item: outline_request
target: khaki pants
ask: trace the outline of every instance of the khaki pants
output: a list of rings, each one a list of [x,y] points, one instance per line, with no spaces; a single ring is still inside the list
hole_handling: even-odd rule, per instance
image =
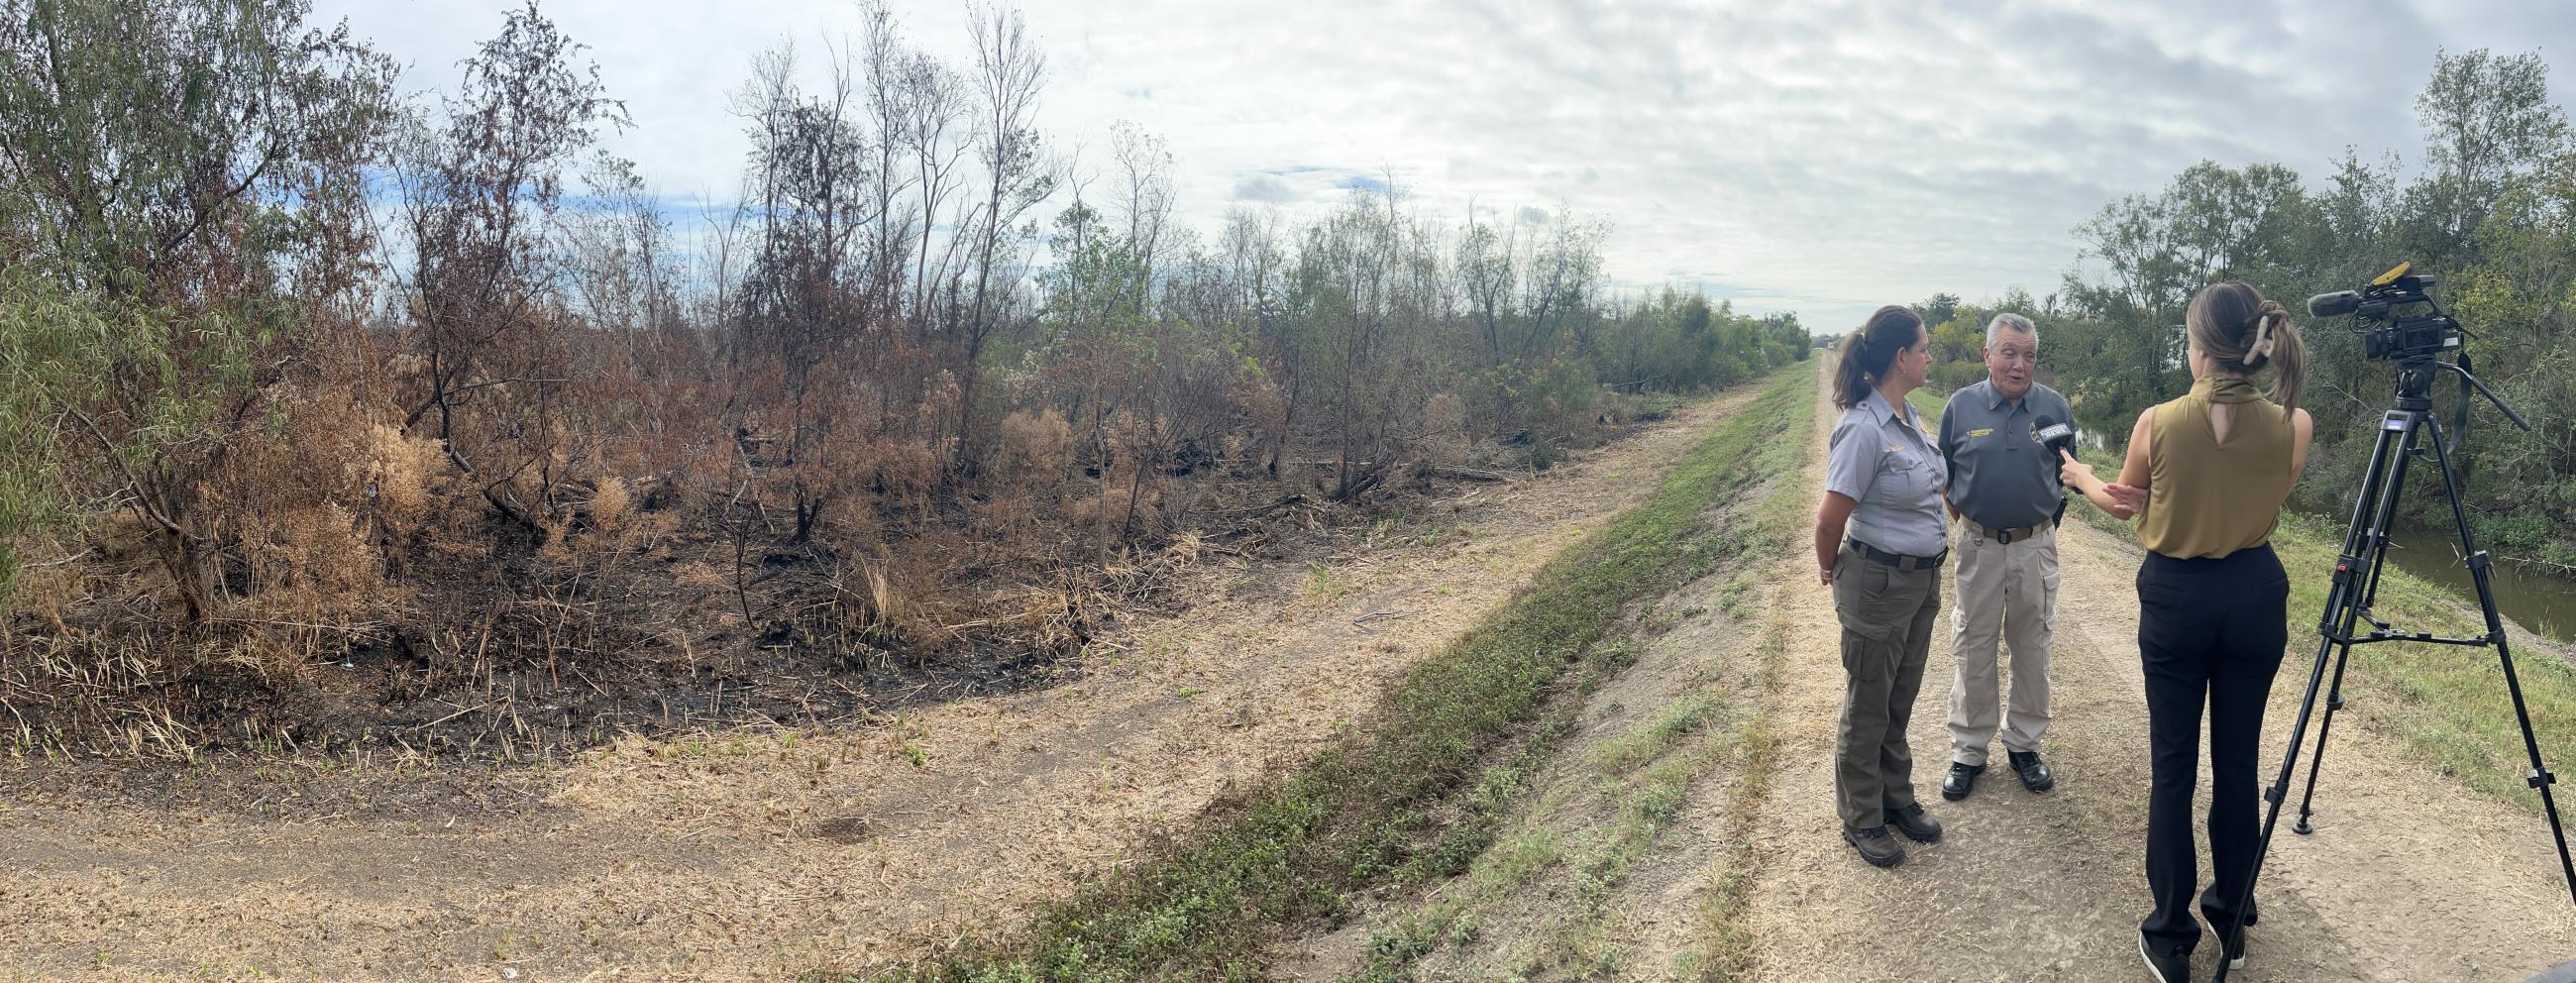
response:
[[[1869,828],[1885,825],[1885,812],[1917,804],[1911,780],[1911,757],[1906,731],[1923,676],[1931,636],[1939,608],[1940,569],[1902,570],[1866,559],[1846,546],[1838,556],[1833,574],[1835,606],[1842,628],[1841,645],[1848,686],[1837,733],[1835,783],[1838,815],[1848,827]]]
[[[1963,525],[1954,526],[1955,604],[1952,617],[1956,671],[1948,721],[1952,742],[1952,761],[1972,765],[1985,765],[2000,721],[2005,749],[2015,752],[2036,752],[2052,718],[2048,672],[2054,620],[2053,606],[2059,585],[2055,529],[2045,526],[2033,536],[2004,545]],[[1998,640],[2011,652],[2008,707],[1998,714]]]

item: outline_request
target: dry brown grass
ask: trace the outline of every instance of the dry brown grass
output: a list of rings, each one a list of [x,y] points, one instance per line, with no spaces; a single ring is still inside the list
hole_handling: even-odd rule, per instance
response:
[[[1073,450],[1070,425],[1060,413],[1050,406],[1035,413],[1023,410],[1011,412],[1000,421],[1001,458],[1011,477],[1022,484],[1058,477],[1070,467]]]
[[[418,530],[424,519],[442,503],[446,465],[435,442],[420,435],[407,435],[393,426],[377,424],[370,428],[366,477],[379,520],[397,535],[408,535]]]
[[[972,399],[956,374],[924,361],[916,374],[843,377],[799,395],[782,388],[776,363],[754,358],[732,367],[702,338],[610,338],[548,311],[507,345],[483,352],[485,381],[446,411],[406,412],[430,365],[411,349],[339,354],[275,381],[204,467],[186,563],[175,562],[167,531],[116,500],[112,473],[91,474],[94,508],[47,540],[13,544],[34,562],[16,595],[0,601],[0,700],[48,743],[121,749],[196,746],[190,732],[258,746],[352,705],[420,708],[404,725],[479,707],[460,721],[480,725],[523,707],[617,698],[618,683],[729,673],[782,672],[860,703],[877,696],[834,674],[867,666],[870,686],[918,688],[947,676],[987,684],[995,664],[1042,679],[1048,661],[1077,653],[1109,612],[1164,603],[1171,578],[1220,535],[1236,548],[1372,516],[1368,503],[1324,503],[1308,466],[1274,477],[1269,466],[1294,434],[1280,383],[1218,359],[1182,401],[1085,404],[1057,365],[989,381]],[[1465,457],[1466,401],[1444,393],[1421,405],[1427,430],[1406,452],[1442,464]],[[137,737],[122,716],[162,721]],[[965,427],[968,412],[995,413],[988,424]],[[901,351],[870,371],[909,365]]]

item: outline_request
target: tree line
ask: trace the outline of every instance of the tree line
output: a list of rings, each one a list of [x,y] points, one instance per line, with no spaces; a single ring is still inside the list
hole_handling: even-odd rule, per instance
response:
[[[115,683],[131,693],[203,676],[283,686],[325,657],[396,649],[434,667],[499,642],[522,661],[727,639],[843,652],[1074,645],[1087,591],[1163,550],[1292,498],[1344,509],[1442,468],[1538,466],[1659,393],[1728,387],[1808,351],[1794,316],[1749,317],[1694,293],[1613,291],[1601,271],[1605,227],[1574,217],[1453,223],[1422,214],[1399,189],[1361,190],[1312,218],[1239,208],[1212,232],[1177,221],[1172,153],[1163,137],[1121,124],[1098,156],[1078,154],[1039,124],[1049,62],[1015,9],[973,7],[970,56],[952,62],[917,47],[882,2],[863,3],[859,32],[812,57],[785,42],[753,61],[732,101],[748,144],[738,195],[698,216],[676,213],[603,139],[634,124],[581,46],[531,2],[466,57],[451,91],[405,98],[395,62],[341,25],[313,25],[303,0],[0,0],[0,586],[1,694],[39,705],[126,651],[177,653]]]
[[[2411,163],[2392,151],[2373,158],[2348,147],[2322,185],[2312,185],[2290,166],[2262,161],[2234,168],[2206,160],[2185,169],[2160,190],[2113,200],[2073,230],[2080,253],[2056,291],[2040,298],[2021,291],[1974,306],[1946,293],[1916,305],[1934,326],[1935,382],[1956,386],[1980,379],[1984,318],[2001,309],[2031,314],[2042,329],[2042,377],[2069,395],[2084,428],[2120,441],[2138,412],[2190,388],[2181,324],[2191,295],[2210,282],[2241,279],[2293,310],[2311,350],[2306,402],[2319,424],[2300,498],[2318,506],[2346,509],[2394,389],[2394,365],[2367,359],[2349,318],[2308,318],[2303,301],[2316,293],[2354,289],[2403,260],[2439,279],[2433,294],[2471,331],[2466,343],[2480,375],[2534,425],[2524,434],[2480,401],[2458,462],[2468,479],[2474,523],[2496,552],[2566,564],[2575,562],[2576,472],[2576,209],[2576,152],[2563,109],[2548,99],[2547,64],[2537,53],[2497,54],[2442,52],[2415,105],[2424,143]],[[2409,504],[2426,511],[2447,509],[2436,477],[2419,467]],[[2436,393],[2445,426],[2453,421],[2459,394],[2448,381]]]

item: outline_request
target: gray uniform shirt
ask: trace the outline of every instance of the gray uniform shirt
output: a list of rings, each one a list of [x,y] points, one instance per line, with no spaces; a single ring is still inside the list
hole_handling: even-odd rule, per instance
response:
[[[1950,504],[1971,520],[1990,530],[2017,529],[2046,525],[2056,516],[2063,493],[2058,458],[2033,437],[2037,416],[2048,416],[2058,423],[2071,424],[2071,407],[2061,394],[2036,382],[2017,404],[2004,398],[1988,381],[1960,389],[1948,400],[1940,424],[1939,446],[1948,465],[1947,490]]]
[[[1845,412],[1830,435],[1825,490],[1845,494],[1857,503],[1848,523],[1848,536],[1886,551],[1928,558],[1946,550],[1946,532],[1940,495],[1947,475],[1945,460],[1910,408],[1902,416],[1874,390],[1858,405]]]

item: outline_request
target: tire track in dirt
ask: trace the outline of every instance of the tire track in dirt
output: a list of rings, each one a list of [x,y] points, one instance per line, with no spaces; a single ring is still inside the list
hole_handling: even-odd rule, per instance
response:
[[[1936,789],[1947,764],[1946,697],[1954,671],[1943,614],[1911,728],[1918,794],[1947,829],[1940,845],[1907,844],[1911,858],[1893,870],[1870,869],[1840,839],[1832,802],[1831,750],[1843,684],[1831,596],[1817,588],[1788,591],[1781,602],[1795,607],[1782,723],[1788,752],[1756,835],[1766,858],[1749,911],[1758,945],[1757,979],[1774,981],[1996,981],[2144,979],[2136,952],[2136,925],[2149,908],[2142,869],[2148,763],[2142,682],[2135,649],[2137,548],[2078,521],[2060,530],[2062,592],[2052,671],[2057,715],[2045,748],[2060,783],[2049,794],[2029,795],[2005,768],[1990,769],[1968,801],[1945,803]],[[2249,966],[2230,978],[2248,981],[2519,981],[2576,953],[2576,922],[2541,818],[2438,774],[2354,714],[2339,718],[2320,791],[2317,836],[2277,835],[2259,894],[2264,920],[2249,932]],[[2267,722],[2262,777],[2270,780],[2313,655],[2314,638],[2294,635]],[[1822,444],[1838,412],[1823,407],[1806,483],[1821,487]],[[2208,935],[2196,955],[2197,978],[2215,973],[2218,944]],[[1802,556],[1781,572],[1782,582],[1813,583]],[[2201,806],[2205,816],[2208,782],[2204,749]],[[2355,701],[2371,698],[2366,685],[2346,690]]]
[[[822,966],[858,969],[920,955],[970,933],[1011,925],[1085,875],[1126,863],[1145,839],[1191,818],[1227,785],[1313,751],[1374,704],[1382,684],[1483,617],[1558,551],[1652,491],[1693,442],[1759,392],[1749,385],[1538,477],[1455,499],[1440,517],[1440,537],[1380,543],[1325,572],[1247,566],[1210,575],[1234,588],[1179,617],[1136,624],[1091,658],[1085,678],[1049,690],[935,706],[878,726],[831,732],[735,732],[661,740],[630,739],[526,780],[543,792],[538,805],[510,810],[431,806],[369,816],[301,815],[284,821],[178,807],[131,809],[24,791],[0,772],[0,934],[10,937],[0,974],[147,980],[251,973],[331,979],[774,979]],[[347,782],[402,783],[397,773],[348,777]]]

